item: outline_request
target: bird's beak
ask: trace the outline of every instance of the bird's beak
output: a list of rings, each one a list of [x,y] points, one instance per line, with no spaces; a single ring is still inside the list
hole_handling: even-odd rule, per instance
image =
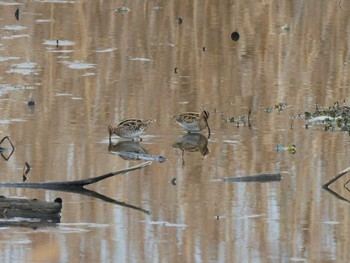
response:
[[[211,135],[211,133],[207,120],[206,121],[206,122],[208,130],[208,135],[207,139],[209,139]]]

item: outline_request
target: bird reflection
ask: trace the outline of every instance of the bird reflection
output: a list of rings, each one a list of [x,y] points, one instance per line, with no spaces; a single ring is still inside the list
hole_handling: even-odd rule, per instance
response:
[[[209,154],[208,143],[208,141],[206,137],[201,134],[197,133],[191,133],[185,135],[178,139],[176,143],[173,144],[173,147],[182,150],[182,163],[184,167],[184,152],[198,152],[203,156],[205,156]]]
[[[139,142],[133,141],[121,141],[115,144],[114,145],[111,141],[109,144],[108,149],[109,152],[126,152],[137,153],[148,154],[148,152],[141,146]],[[119,156],[125,160],[133,160],[133,158],[127,157],[129,156],[120,155]]]

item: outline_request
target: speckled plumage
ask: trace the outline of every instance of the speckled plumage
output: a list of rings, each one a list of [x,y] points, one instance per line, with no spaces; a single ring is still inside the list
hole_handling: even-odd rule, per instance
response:
[[[190,133],[195,132],[199,132],[204,129],[208,127],[208,139],[210,136],[210,129],[208,124],[209,112],[206,110],[202,110],[202,111],[198,113],[194,112],[188,112],[177,115],[174,116],[176,120],[177,123],[188,132]]]
[[[121,122],[116,126],[114,124],[110,124],[108,127],[109,134],[109,138],[111,141],[111,137],[114,133],[120,137],[130,139],[138,138],[140,135],[154,120],[150,119],[145,121],[138,119],[127,119]]]

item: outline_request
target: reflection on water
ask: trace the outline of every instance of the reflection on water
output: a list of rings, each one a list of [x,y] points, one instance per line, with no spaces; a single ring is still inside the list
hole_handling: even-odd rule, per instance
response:
[[[183,166],[185,165],[184,156],[184,152],[199,152],[202,156],[206,156],[209,152],[208,145],[208,141],[206,137],[199,133],[187,133],[189,134],[184,135],[176,141],[177,142],[173,144],[173,147],[181,150],[182,152],[181,156],[182,158],[182,162]]]
[[[0,160],[1,182],[18,182],[25,161],[31,164],[30,182],[79,180],[132,166],[136,161],[111,155],[105,148],[120,151],[121,144],[108,146],[106,131],[108,124],[133,116],[156,119],[141,143],[127,145],[128,151],[166,156],[167,162],[153,164],[144,169],[117,176],[90,186],[91,190],[151,212],[143,213],[84,195],[62,192],[63,205],[61,223],[55,228],[44,231],[23,231],[19,228],[6,229],[0,239],[0,262],[74,262],[78,258],[85,262],[285,262],[291,261],[322,262],[347,262],[350,257],[348,246],[350,234],[348,224],[349,206],[321,189],[321,184],[348,166],[349,137],[345,133],[326,131],[316,127],[305,129],[306,120],[302,117],[291,120],[291,116],[302,115],[315,109],[315,104],[327,107],[343,99],[349,105],[348,97],[350,84],[349,41],[348,37],[350,8],[343,0],[342,7],[331,1],[176,1],[106,1],[33,1],[26,4],[1,2],[0,39],[0,129],[1,137],[9,135],[16,149],[9,161]],[[203,108],[210,112],[211,140],[200,134],[187,134],[182,137],[182,131],[171,118],[174,114]],[[57,192],[31,189],[1,188],[1,195],[55,200]],[[272,173],[281,173],[281,181],[238,183],[223,183],[222,178]],[[298,150],[293,154],[283,151],[276,152],[276,145],[295,145]],[[349,200],[350,194],[340,182],[331,188]],[[268,113],[263,110],[276,105],[287,105],[291,107]],[[31,92],[36,101],[35,110],[27,107]],[[66,225],[89,224],[76,227],[78,231],[64,231]],[[128,12],[120,13],[117,7],[125,7]],[[231,118],[235,116],[246,116],[250,108],[249,118]],[[18,21],[15,14],[18,7],[20,16]],[[168,183],[176,177],[175,185]]]
[[[135,141],[119,141],[118,143],[114,144],[110,141],[109,145],[108,146],[108,151],[121,152],[127,152],[140,153],[147,154],[148,152],[141,146],[139,142]]]

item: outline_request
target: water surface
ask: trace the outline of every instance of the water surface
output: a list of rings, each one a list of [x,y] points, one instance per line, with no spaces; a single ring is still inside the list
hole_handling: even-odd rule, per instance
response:
[[[344,100],[349,106],[349,18],[350,7],[344,0],[340,7],[336,1],[223,1],[98,1],[82,1],[34,1],[23,4],[1,1],[0,40],[0,78],[1,136],[10,135],[17,149],[9,161],[0,160],[1,182],[21,182],[23,165],[26,160],[32,167],[27,182],[78,180],[103,174],[135,165],[142,161],[127,160],[108,153],[108,124],[132,117],[158,120],[146,131],[140,144],[148,153],[166,156],[166,162],[103,181],[88,187],[101,194],[146,210],[151,214],[82,195],[51,191],[9,188],[1,188],[1,195],[34,198],[52,201],[57,197],[63,198],[61,224],[36,229],[4,227],[0,239],[0,262],[167,262],[347,262],[350,258],[348,250],[350,206],[320,188],[324,183],[348,166],[349,135],[341,132],[325,132],[322,127],[305,128],[306,121],[298,115],[315,109],[316,104],[327,107]],[[185,152],[173,146],[186,135],[172,118],[175,113],[205,109],[210,112],[209,122],[212,134],[206,144],[208,155],[202,148],[194,152]],[[281,173],[281,181],[243,183],[223,182],[219,180],[229,177],[256,175],[261,173]],[[247,115],[250,108],[252,112],[250,123],[231,123],[228,118]],[[296,144],[297,153],[276,152],[275,146]],[[349,199],[350,194],[342,185],[350,178],[345,178],[332,188]],[[236,43],[230,38],[233,31],[239,31],[240,38]],[[280,112],[273,107],[280,102],[289,106]],[[120,13],[114,10],[122,6],[130,8],[130,12]],[[35,107],[27,107],[30,99],[37,101]],[[20,11],[19,22],[13,15],[18,7]],[[183,17],[183,24],[178,24],[178,16]],[[290,31],[280,28],[289,24]],[[203,130],[202,135],[206,141],[207,132]],[[118,143],[118,138],[113,136],[113,143]]]

